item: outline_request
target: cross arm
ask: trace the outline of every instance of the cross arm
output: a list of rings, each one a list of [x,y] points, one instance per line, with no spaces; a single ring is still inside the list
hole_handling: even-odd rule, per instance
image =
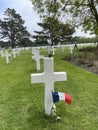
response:
[[[55,81],[66,81],[67,79],[67,73],[65,72],[54,72]]]
[[[40,83],[44,82],[44,73],[40,73],[42,74],[31,74],[31,83]]]

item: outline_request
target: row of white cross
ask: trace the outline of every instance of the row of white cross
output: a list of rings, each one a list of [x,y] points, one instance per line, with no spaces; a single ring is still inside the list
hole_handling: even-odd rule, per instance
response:
[[[32,54],[34,54],[34,56],[32,56],[32,59],[35,59],[36,63],[36,70],[39,71],[40,69],[40,59],[44,59],[44,56],[39,54],[39,49],[34,49],[36,48],[32,49]],[[52,55],[56,54],[55,53],[55,49],[53,45],[52,50]],[[73,46],[70,46],[70,53],[72,53],[74,48]],[[51,48],[48,48],[48,55],[51,51]],[[63,52],[65,47],[63,46],[62,46],[62,47]]]
[[[34,56],[32,56],[32,59],[35,59],[36,63],[36,69],[37,71],[40,70],[40,59],[44,59],[44,56],[39,54],[39,49],[33,49],[32,52],[33,55],[34,53]]]
[[[2,49],[0,52],[1,57],[6,57],[6,64],[9,64],[11,58],[11,54],[14,54],[13,55],[13,57],[16,58],[16,53],[19,57],[20,51],[20,49],[13,49],[12,52],[13,53],[9,53],[8,50],[3,51]]]
[[[36,53],[35,56],[31,57],[34,58],[36,58],[36,60],[39,64],[38,60],[40,60],[40,58],[43,58],[44,59],[44,68],[44,72],[43,73],[39,73],[31,74],[31,83],[42,83],[42,81],[45,85],[45,94],[44,98],[45,97],[44,101],[45,113],[47,115],[51,115],[52,106],[53,106],[52,91],[54,91],[54,82],[59,81],[65,81],[67,80],[67,76],[66,72],[54,72],[54,58],[52,57],[48,58],[50,57],[46,57],[44,58],[42,57],[44,56],[40,56],[38,52],[38,50],[33,53]],[[39,69],[39,68],[40,67],[36,68]]]
[[[67,76],[66,72],[54,72],[54,58],[52,57],[44,57],[44,56],[39,54],[39,50],[37,49],[33,49],[33,52],[31,52],[35,55],[31,57],[33,58],[31,59],[35,59],[36,63],[36,69],[39,70],[40,70],[40,59],[44,59],[44,72],[42,73],[31,74],[31,83],[43,83],[41,82],[45,83],[45,94],[44,98],[45,97],[44,101],[45,113],[46,115],[50,115],[52,114],[51,111],[54,103],[53,102],[52,95],[52,91],[54,91],[54,82],[59,81],[65,81],[67,80]],[[11,54],[9,54],[7,50],[5,51],[6,61],[7,65],[9,62],[9,56],[10,58]],[[12,53],[14,56],[15,59],[16,57],[16,51],[17,50],[13,49]],[[19,56],[19,51],[18,54]],[[54,47],[53,50],[54,51]],[[52,53],[54,54],[54,52]]]

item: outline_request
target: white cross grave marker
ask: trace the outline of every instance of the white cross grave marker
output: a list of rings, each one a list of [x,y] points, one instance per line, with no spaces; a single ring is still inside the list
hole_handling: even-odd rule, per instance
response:
[[[39,50],[34,50],[34,56],[32,56],[32,59],[35,59],[36,63],[36,69],[39,70],[40,70],[40,59],[43,59],[45,57],[39,54]]]
[[[49,58],[45,57],[47,58],[44,58],[44,71],[43,73],[31,74],[31,83],[40,83],[44,82],[45,84],[45,102],[44,100],[45,108],[45,114],[47,115],[51,115],[51,110],[53,105],[52,92],[53,90],[54,92],[54,82],[59,81],[63,81],[67,80],[67,76],[66,72],[54,72],[53,67],[54,69],[54,61],[53,57]]]
[[[15,59],[16,57],[16,50],[14,49],[13,48],[12,53],[14,57]]]
[[[36,49],[34,47],[32,50],[32,54],[35,54],[36,53]]]
[[[65,45],[62,45],[61,47],[62,51],[63,53],[65,49]]]
[[[73,49],[74,49],[73,45],[70,45],[69,50],[70,48],[70,53],[72,54],[73,53]]]
[[[8,53],[8,51],[5,52],[6,56],[6,64],[8,64],[11,56],[12,55]]]
[[[48,46],[48,54],[49,54],[51,50],[50,46]]]
[[[9,62],[9,56],[8,51],[4,52],[6,53],[6,64],[10,63]]]
[[[48,55],[52,50],[52,55],[56,54],[55,53],[55,49],[54,46],[49,46],[48,49]]]
[[[4,51],[1,50],[0,55],[1,53],[1,57],[4,57],[5,55]]]
[[[20,54],[20,48],[17,48],[17,53],[19,57]]]
[[[53,56],[55,53],[55,49],[53,45],[52,48]]]

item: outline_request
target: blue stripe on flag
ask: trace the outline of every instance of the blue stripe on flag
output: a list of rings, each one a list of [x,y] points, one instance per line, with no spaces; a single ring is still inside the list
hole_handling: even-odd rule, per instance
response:
[[[55,103],[59,101],[59,97],[58,92],[52,92],[53,100],[54,104]]]

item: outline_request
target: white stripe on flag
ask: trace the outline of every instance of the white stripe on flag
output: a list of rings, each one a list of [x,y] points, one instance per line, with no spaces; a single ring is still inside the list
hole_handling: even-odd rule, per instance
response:
[[[60,100],[64,100],[65,102],[65,93],[59,92],[58,91],[59,99]]]

